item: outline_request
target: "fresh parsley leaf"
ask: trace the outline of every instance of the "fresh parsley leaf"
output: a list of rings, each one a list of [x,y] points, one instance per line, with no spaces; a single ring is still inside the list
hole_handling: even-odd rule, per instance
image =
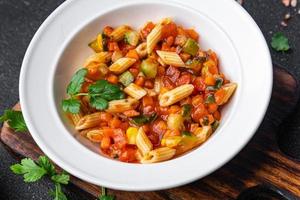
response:
[[[34,182],[38,180],[44,176],[47,172],[45,169],[37,165],[32,159],[26,158],[21,160],[21,164],[16,164],[11,166],[10,169],[16,174],[22,174],[25,182]]]
[[[62,101],[62,107],[65,112],[69,112],[75,114],[80,112],[80,101],[76,99],[66,99]]]
[[[115,197],[111,195],[107,195],[106,188],[102,187],[101,188],[102,194],[98,196],[98,200],[115,200]]]
[[[215,98],[213,94],[209,94],[206,99],[205,102],[206,104],[215,103]]]
[[[276,50],[277,51],[286,51],[290,49],[290,47],[288,39],[283,33],[279,32],[277,33],[275,33],[272,38],[271,44],[272,48]]]
[[[106,84],[108,84],[108,81],[104,80],[99,80],[97,81],[96,82],[96,83],[89,86],[88,90],[90,94],[99,94],[103,92],[105,88]]]
[[[101,97],[97,96],[93,97],[93,95],[90,99],[90,105],[95,108],[99,110],[104,110],[108,107],[108,103],[107,100],[106,100]]]
[[[90,96],[98,96],[108,101],[115,100],[123,99],[125,96],[123,92],[118,85],[116,85],[112,84],[105,80],[100,80],[96,82],[96,83],[89,86],[89,92]]]
[[[184,118],[189,118],[191,114],[191,112],[192,106],[190,104],[187,104],[183,105],[183,113],[182,114]]]
[[[68,184],[69,180],[70,180],[70,176],[68,174],[62,173],[63,174],[59,174],[51,176],[51,180],[57,183],[64,184]]]
[[[7,121],[10,127],[16,131],[19,132],[24,132],[28,130],[28,129],[25,122],[21,111],[7,110],[5,110],[3,115],[1,116],[0,117],[0,122],[2,122]]]
[[[220,124],[218,120],[214,121],[212,125],[211,124],[212,127],[213,132],[214,131],[218,128]]]
[[[74,95],[80,92],[82,85],[84,81],[84,79],[87,73],[87,69],[85,68],[81,68],[83,69],[78,70],[73,76],[67,88],[67,93],[72,96],[73,95]]]
[[[68,200],[66,196],[63,192],[60,184],[58,183],[56,183],[55,186],[55,192],[54,190],[50,190],[49,194],[55,199],[53,200]]]
[[[183,130],[182,135],[188,136],[192,136],[191,132],[187,131],[184,131]]]
[[[157,117],[157,115],[155,114],[153,114],[149,116],[147,115],[140,115],[132,118],[133,123],[135,123],[137,125],[142,125],[153,122]]]
[[[56,174],[55,168],[54,166],[46,156],[40,156],[37,162],[39,166],[45,169],[50,176],[52,176]]]

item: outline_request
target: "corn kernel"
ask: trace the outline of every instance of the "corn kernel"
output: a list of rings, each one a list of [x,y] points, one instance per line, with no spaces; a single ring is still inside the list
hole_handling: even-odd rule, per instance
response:
[[[138,131],[138,129],[134,127],[129,127],[126,132],[126,135],[128,139],[128,144],[134,144],[135,146],[136,142],[136,138]]]

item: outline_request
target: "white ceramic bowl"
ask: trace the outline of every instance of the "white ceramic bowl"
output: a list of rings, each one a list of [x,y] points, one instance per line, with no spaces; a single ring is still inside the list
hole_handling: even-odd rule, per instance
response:
[[[82,179],[95,184],[117,189],[138,191],[163,189],[185,184],[205,176],[222,166],[241,150],[255,132],[262,120],[269,102],[272,85],[272,67],[268,48],[261,32],[250,16],[236,2],[229,0],[187,0],[183,1],[171,0],[162,1],[154,0],[149,1],[115,0],[69,0],[63,4],[50,15],[37,32],[29,46],[24,59],[20,79],[20,100],[26,122],[32,135],[39,146],[51,159],[68,172]],[[148,20],[156,21],[165,17],[172,17],[176,23],[189,27],[194,27],[200,33],[201,39],[200,43],[203,49],[210,48],[217,52],[221,62],[221,70],[234,82],[238,82],[238,88],[233,98],[223,111],[223,117],[220,127],[205,144],[185,155],[172,160],[160,163],[144,165],[140,164],[129,164],[111,160],[97,154],[77,141],[74,135],[75,131],[65,118],[60,107],[61,100],[64,96],[66,87],[72,74],[81,66],[85,58],[93,52],[86,46],[105,25],[113,25],[128,24],[137,28],[142,26]]]

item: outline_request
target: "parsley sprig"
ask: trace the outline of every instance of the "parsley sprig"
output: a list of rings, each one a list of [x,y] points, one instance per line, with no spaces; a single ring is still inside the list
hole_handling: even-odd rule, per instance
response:
[[[101,192],[103,193],[98,196],[98,200],[115,200],[115,197],[111,195],[107,195],[106,188],[105,187],[101,187]]]
[[[46,156],[40,156],[37,162],[36,162],[29,158],[26,158],[22,159],[20,164],[15,164],[10,167],[13,173],[20,175],[23,175],[24,179],[24,182],[35,182],[39,180],[46,175],[48,175],[51,179],[55,185],[55,190],[50,190],[50,194],[54,199],[55,200],[67,200],[66,196],[63,192],[61,188],[61,184],[65,184],[64,185],[68,184],[70,177],[66,172],[58,173],[56,171],[54,166]]]
[[[28,131],[28,129],[25,122],[21,111],[10,110],[8,109],[6,110],[5,110],[3,115],[1,116],[0,117],[0,122],[2,122],[7,121],[10,127],[13,129],[18,132],[23,132]]]
[[[84,79],[87,73],[87,69],[84,68],[77,71],[72,78],[67,88],[67,94],[71,97],[62,101],[62,107],[65,112],[75,113],[79,113],[80,109],[80,101],[75,97],[82,96],[88,96],[89,98],[91,107],[95,108],[99,110],[105,110],[108,106],[108,102],[112,100],[116,100],[125,98],[125,95],[118,85],[112,84],[105,80],[100,80],[89,86],[88,93],[80,93],[82,86],[84,82]]]
[[[271,44],[272,48],[273,48],[277,51],[287,51],[291,48],[290,47],[288,39],[283,33],[279,32],[277,33],[275,33],[272,38]]]

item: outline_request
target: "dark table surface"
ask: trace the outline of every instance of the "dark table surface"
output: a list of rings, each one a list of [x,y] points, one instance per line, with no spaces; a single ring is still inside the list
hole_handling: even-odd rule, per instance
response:
[[[18,100],[18,81],[22,60],[29,42],[40,25],[53,10],[61,4],[64,0],[0,0],[0,90],[2,94],[0,97],[0,115],[5,109],[14,105]],[[269,45],[273,34],[279,31],[283,32],[289,39],[292,50],[286,53],[275,52],[274,50],[270,49],[272,56],[273,62],[283,66],[291,72],[300,80],[300,14],[297,14],[300,6],[300,2],[297,8],[287,8],[282,5],[280,0],[244,0],[243,7],[247,10],[257,23],[261,29]],[[50,181],[45,179],[37,183],[27,184],[23,183],[22,177],[14,175],[9,171],[9,166],[17,161],[10,156],[0,143],[0,199],[13,200],[24,200],[51,199],[47,191],[53,187]],[[85,194],[72,186],[68,186],[65,190],[70,199],[75,200],[84,199],[88,199]],[[280,23],[286,13],[290,13],[293,17],[288,23],[288,27],[283,27]]]

